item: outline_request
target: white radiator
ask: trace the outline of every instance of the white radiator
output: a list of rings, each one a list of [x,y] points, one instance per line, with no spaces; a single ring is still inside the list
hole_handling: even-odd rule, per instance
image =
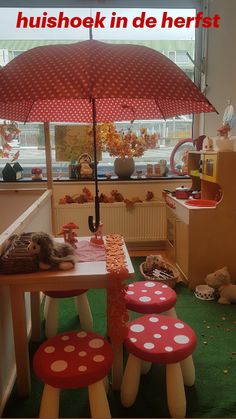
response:
[[[166,239],[166,214],[165,203],[160,201],[149,201],[151,202],[136,203],[133,208],[127,209],[124,203],[100,204],[100,217],[103,224],[103,230],[104,234],[118,233],[124,236],[124,237],[127,242],[144,241],[158,241]],[[59,233],[63,224],[73,221],[79,226],[79,236],[86,236],[91,235],[88,226],[88,215],[94,215],[94,203],[87,203],[85,204],[67,204],[55,205],[56,228],[58,233]]]

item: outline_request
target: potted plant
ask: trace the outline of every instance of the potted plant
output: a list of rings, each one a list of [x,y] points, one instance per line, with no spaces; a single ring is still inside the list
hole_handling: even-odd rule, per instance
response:
[[[118,177],[123,178],[129,178],[132,174],[134,172],[135,166],[133,158],[142,156],[146,150],[155,148],[159,138],[159,134],[148,134],[147,129],[142,127],[139,134],[135,133],[130,127],[127,131],[117,131],[114,123],[106,123],[97,127],[98,131],[98,137],[102,151],[108,152],[112,157],[116,157],[114,164],[114,170]]]

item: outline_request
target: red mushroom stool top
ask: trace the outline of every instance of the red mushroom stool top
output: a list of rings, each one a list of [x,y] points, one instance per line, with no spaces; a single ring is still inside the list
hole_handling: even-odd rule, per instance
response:
[[[145,315],[147,316],[140,317],[130,323],[127,337],[125,341],[125,345],[129,352],[133,354],[140,359],[151,362],[163,364],[177,363],[183,360],[192,354],[196,346],[196,337],[194,331],[184,322],[172,317],[161,315]]]
[[[65,298],[74,297],[82,294],[88,291],[86,290],[88,289],[76,289],[78,290],[74,290],[56,291],[44,291],[44,294],[47,296],[54,298]]]
[[[49,339],[42,344],[36,352],[34,357],[33,364],[36,375],[45,383],[57,388],[76,388],[85,387],[102,379],[107,375],[112,365],[113,359],[113,353],[110,345],[103,337],[96,333],[92,333],[83,331],[71,331],[73,332],[61,333]]]
[[[150,313],[162,313],[170,309],[175,306],[176,300],[176,295],[175,291],[166,285],[159,282],[149,281],[140,281],[129,284],[125,295],[126,307],[130,310],[140,313],[146,314]]]

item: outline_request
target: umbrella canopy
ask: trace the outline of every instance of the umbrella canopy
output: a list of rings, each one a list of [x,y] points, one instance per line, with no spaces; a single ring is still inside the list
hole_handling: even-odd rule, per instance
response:
[[[167,118],[178,115],[215,111],[215,109],[185,73],[169,59],[162,54],[150,48],[136,45],[124,45],[110,44],[92,40],[77,43],[64,45],[52,45],[34,48],[18,56],[0,71],[0,118],[28,122],[38,121],[89,122],[93,121],[93,116],[91,98],[96,99],[96,122],[111,121]]]
[[[92,40],[77,43],[64,45],[52,45],[34,48],[18,56],[0,71],[0,118],[26,122],[42,121],[67,122],[93,122],[93,127],[95,171],[95,201],[96,219],[94,224],[93,217],[89,217],[89,226],[91,231],[96,231],[99,225],[99,204],[97,174],[96,147],[96,131],[95,127],[97,122],[108,121],[151,119],[166,118],[179,115],[215,111],[215,109],[185,73],[170,60],[160,53],[152,49],[143,46],[110,44]],[[46,149],[46,158],[51,166],[51,160],[50,153]],[[46,137],[49,137],[49,126],[45,128]]]

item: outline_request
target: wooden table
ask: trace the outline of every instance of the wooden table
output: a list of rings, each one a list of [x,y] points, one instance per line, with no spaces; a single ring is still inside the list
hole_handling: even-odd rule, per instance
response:
[[[109,284],[105,261],[98,261],[96,262],[80,262],[76,264],[74,269],[66,271],[43,271],[32,273],[8,275],[0,275],[0,286],[5,285],[9,286],[10,292],[15,352],[17,376],[18,395],[25,396],[29,395],[31,386],[30,375],[29,357],[26,316],[25,303],[25,292],[30,292],[31,300],[32,340],[40,341],[40,291],[64,290],[100,288],[108,288],[111,283]],[[115,362],[117,368],[113,367],[114,377],[113,375],[114,384],[114,388],[120,387],[120,364],[121,348],[117,348],[113,347],[119,356]],[[125,244],[124,249],[129,273],[127,277],[132,278],[134,270]],[[85,240],[89,238],[83,237],[79,240]]]

